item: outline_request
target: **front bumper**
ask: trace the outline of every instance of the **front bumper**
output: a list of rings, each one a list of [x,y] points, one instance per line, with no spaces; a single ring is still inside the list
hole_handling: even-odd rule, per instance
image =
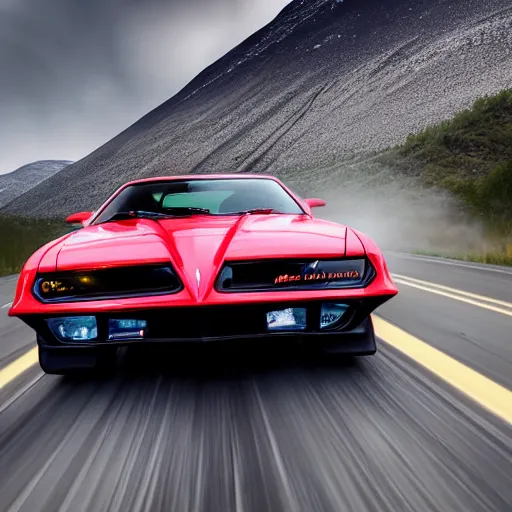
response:
[[[102,312],[95,313],[98,329],[98,340],[85,342],[81,341],[63,342],[54,335],[47,323],[47,319],[61,315],[28,315],[20,318],[37,332],[39,344],[47,348],[72,347],[123,346],[135,344],[162,343],[202,343],[241,340],[283,339],[291,337],[304,340],[322,339],[327,341],[351,334],[374,310],[394,295],[335,301],[347,305],[348,309],[343,321],[328,330],[320,329],[320,314],[323,301],[318,300],[301,302],[265,303],[221,306],[179,307],[160,309],[139,310],[135,312]],[[270,331],[267,326],[266,316],[269,311],[291,308],[306,308],[306,328],[301,331]],[[146,321],[147,327],[143,338],[109,340],[109,319],[127,319],[135,318]]]

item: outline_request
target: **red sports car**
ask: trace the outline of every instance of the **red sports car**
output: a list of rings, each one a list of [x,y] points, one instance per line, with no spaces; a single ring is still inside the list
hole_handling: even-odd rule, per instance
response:
[[[81,224],[80,228],[42,247],[31,256],[23,268],[9,315],[18,317],[36,331],[41,368],[47,373],[58,374],[105,370],[112,366],[120,346],[136,344],[188,342],[209,342],[265,338],[278,342],[284,337],[295,337],[325,352],[369,356],[377,351],[370,313],[399,292],[390,276],[382,253],[371,239],[351,228],[314,217],[310,208],[325,205],[320,199],[301,199],[276,178],[262,175],[235,174],[163,177],[133,181],[122,186],[95,212],[80,212],[67,218],[68,223]]]

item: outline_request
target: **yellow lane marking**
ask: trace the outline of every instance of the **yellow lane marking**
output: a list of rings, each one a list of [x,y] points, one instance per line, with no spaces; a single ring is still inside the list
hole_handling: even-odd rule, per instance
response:
[[[376,316],[372,316],[376,334],[382,340],[415,361],[488,410],[512,425],[512,391],[498,384],[417,338],[409,334],[390,323]]]
[[[404,280],[398,278],[394,278],[394,282],[425,291],[446,297],[466,303],[482,308],[499,313],[512,317],[512,310],[508,310],[495,306],[478,301],[458,295],[433,288],[417,284]]]
[[[38,362],[38,351],[37,346],[20,357],[0,371],[0,390],[20,375]]]
[[[432,287],[459,295],[494,304],[499,305],[512,309],[512,303],[505,301],[492,298],[480,295],[462,290],[452,288],[439,284],[421,280],[407,276],[402,275],[398,274],[392,274],[392,276],[400,279],[405,280],[425,286]]]

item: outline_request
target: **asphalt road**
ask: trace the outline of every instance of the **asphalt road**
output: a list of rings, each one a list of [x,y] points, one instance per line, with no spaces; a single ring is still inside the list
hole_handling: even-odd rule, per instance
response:
[[[193,359],[187,354],[177,360],[163,350],[155,354],[157,360],[133,352],[124,354],[115,377],[92,383],[43,375],[35,364],[0,390],[0,512],[115,511],[217,512],[464,511],[512,511],[512,424],[485,404],[498,396],[506,402],[512,395],[512,270],[390,254],[387,260],[400,288],[400,295],[377,311],[382,321],[399,328],[387,342],[381,341],[378,355],[341,366],[281,352],[241,353],[231,355],[204,352]],[[0,373],[34,345],[31,331],[6,315],[15,281],[0,281]],[[406,356],[398,347],[416,344],[424,347]]]

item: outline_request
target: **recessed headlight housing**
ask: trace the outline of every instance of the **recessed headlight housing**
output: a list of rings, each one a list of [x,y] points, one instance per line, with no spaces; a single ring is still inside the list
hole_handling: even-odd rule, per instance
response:
[[[216,283],[216,289],[221,292],[278,291],[293,290],[314,290],[358,288],[368,286],[375,276],[375,270],[369,261],[364,258],[345,258],[347,259],[324,260],[273,260],[237,262],[227,262],[218,276]]]
[[[138,296],[177,293],[183,289],[183,285],[170,265],[142,265],[134,267],[117,267],[84,271],[73,271],[38,274],[33,289],[34,296],[43,303],[60,303],[123,297],[134,297]]]

